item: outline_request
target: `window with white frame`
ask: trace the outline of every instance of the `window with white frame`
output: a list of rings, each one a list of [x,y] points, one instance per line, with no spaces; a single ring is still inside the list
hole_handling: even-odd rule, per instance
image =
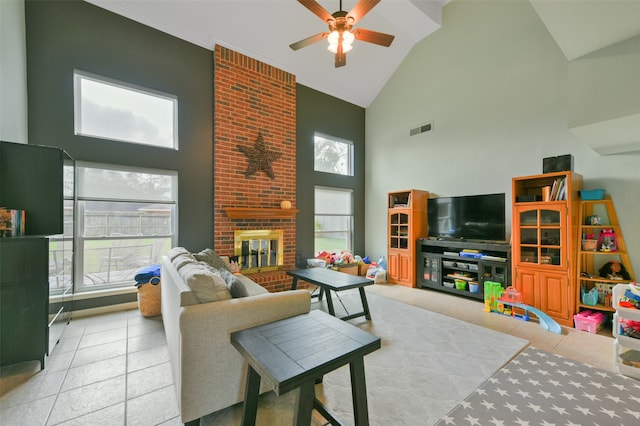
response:
[[[76,70],[74,74],[74,94],[75,106],[74,117],[76,134],[93,137],[174,149],[178,149],[177,115],[177,97],[168,94]]]
[[[334,188],[316,186],[314,190],[315,208],[315,212],[314,223],[315,227],[314,236],[314,248],[316,254],[322,251],[332,252],[353,251],[353,193],[352,189]]]
[[[317,171],[342,175],[349,176],[353,176],[353,142],[333,137],[323,136],[325,135],[315,134],[314,139],[314,170]]]
[[[76,233],[77,237],[75,278],[76,290],[85,291],[109,287],[132,286],[136,271],[141,267],[159,263],[161,257],[177,240],[177,219],[176,215],[177,197],[177,172],[78,162],[76,167],[77,199]]]

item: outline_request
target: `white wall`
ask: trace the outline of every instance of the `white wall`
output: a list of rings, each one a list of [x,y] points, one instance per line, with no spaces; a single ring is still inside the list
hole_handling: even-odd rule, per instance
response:
[[[398,69],[366,113],[366,254],[375,257],[386,252],[386,192],[413,188],[427,190],[439,196],[445,196],[505,192],[510,205],[512,177],[542,174],[542,158],[565,154],[574,155],[574,171],[583,175],[586,189],[603,188],[613,197],[636,275],[640,273],[640,169],[640,153],[600,156],[568,130],[568,62],[528,1],[481,1],[455,0],[444,8],[442,28],[418,44]],[[409,130],[430,121],[434,123],[434,131],[409,137]],[[508,207],[507,217],[509,232],[511,213]]]
[[[27,98],[26,75],[26,48],[25,35],[24,0],[0,0],[0,140],[14,142],[27,143]]]

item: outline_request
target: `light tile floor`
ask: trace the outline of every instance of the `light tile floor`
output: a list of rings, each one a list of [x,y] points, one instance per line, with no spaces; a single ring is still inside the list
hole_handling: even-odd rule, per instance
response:
[[[61,341],[46,360],[46,368],[38,372],[39,362],[27,362],[2,368],[0,376],[0,425],[179,425],[178,410],[161,318],[143,318],[137,310],[88,317],[74,318],[68,326]],[[533,321],[527,322],[496,314],[484,313],[482,303],[431,291],[384,284],[367,287],[367,291],[506,333],[527,339],[533,346],[614,372],[613,338],[567,328],[559,335],[543,330]]]

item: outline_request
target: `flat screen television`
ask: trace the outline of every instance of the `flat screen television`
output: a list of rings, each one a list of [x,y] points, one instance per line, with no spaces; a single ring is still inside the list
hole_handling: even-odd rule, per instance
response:
[[[437,198],[427,199],[428,236],[434,238],[502,242],[506,240],[505,193],[488,194]]]

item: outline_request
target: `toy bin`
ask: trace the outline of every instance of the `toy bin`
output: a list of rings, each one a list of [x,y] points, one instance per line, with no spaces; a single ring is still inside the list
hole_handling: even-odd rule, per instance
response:
[[[596,333],[600,330],[605,319],[605,315],[601,312],[594,312],[586,310],[574,315],[575,329],[583,331],[587,331],[591,333]]]
[[[600,200],[604,199],[605,194],[605,190],[603,189],[595,189],[593,190],[580,190],[580,196],[582,200]]]
[[[463,291],[467,289],[467,282],[463,280],[455,279],[455,285],[456,289],[461,290]]]

